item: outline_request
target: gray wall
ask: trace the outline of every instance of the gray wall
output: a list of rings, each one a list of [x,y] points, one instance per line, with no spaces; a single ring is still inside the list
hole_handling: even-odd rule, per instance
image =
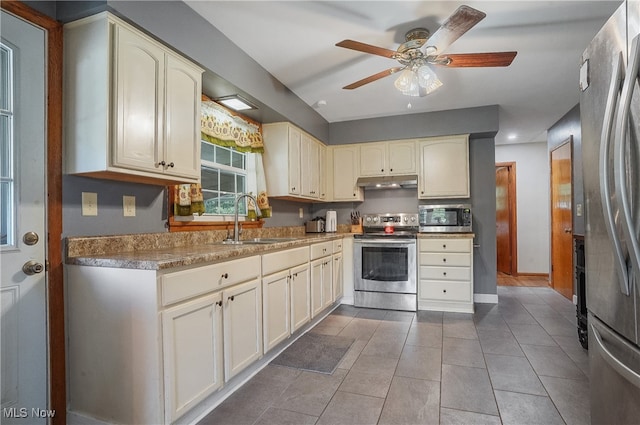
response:
[[[579,105],[576,105],[548,130],[547,138],[549,151],[553,150],[563,143],[570,137],[572,137],[572,156],[573,202],[573,221],[574,225],[573,233],[576,235],[585,235],[583,176],[582,165],[582,146],[581,133],[580,112]],[[582,205],[583,215],[577,216],[578,205]]]

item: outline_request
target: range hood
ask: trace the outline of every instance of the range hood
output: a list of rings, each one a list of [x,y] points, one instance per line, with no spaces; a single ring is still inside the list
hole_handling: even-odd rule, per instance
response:
[[[390,176],[368,177],[362,177],[357,180],[357,186],[367,189],[389,189],[412,188],[417,188],[417,175],[404,175],[402,176]]]

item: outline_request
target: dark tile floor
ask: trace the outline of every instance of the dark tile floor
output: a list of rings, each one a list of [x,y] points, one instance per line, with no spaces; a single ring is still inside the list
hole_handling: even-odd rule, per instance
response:
[[[499,304],[477,304],[475,314],[428,312],[415,313],[362,309],[343,304],[310,331],[324,334],[349,336],[356,339],[334,373],[328,375],[269,365],[200,422],[204,424],[278,424],[501,424],[590,424],[589,401],[588,355],[578,342],[575,324],[575,306],[552,289],[541,287],[503,287],[499,286]]]

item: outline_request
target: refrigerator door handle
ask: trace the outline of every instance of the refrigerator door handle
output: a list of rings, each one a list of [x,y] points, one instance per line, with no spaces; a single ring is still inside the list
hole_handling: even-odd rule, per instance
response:
[[[618,278],[621,292],[625,295],[630,295],[629,281],[626,263],[620,240],[615,224],[609,186],[609,178],[611,174],[609,164],[609,152],[611,144],[611,139],[619,91],[623,77],[622,53],[620,52],[614,60],[613,71],[608,93],[600,145],[600,164],[599,171],[601,203],[603,211],[605,226],[610,240],[613,246],[613,251],[618,272],[616,275]]]
[[[625,164],[625,147],[630,116],[630,107],[635,83],[639,76],[640,66],[640,34],[633,39],[631,46],[631,51],[625,81],[622,88],[619,113],[616,121],[616,131],[614,139],[614,175],[615,189],[620,201],[620,208],[622,227],[623,232],[628,249],[634,276],[640,275],[640,247],[635,231],[631,209],[626,178],[627,176]]]
[[[602,354],[603,359],[615,370],[623,377],[632,384],[640,389],[640,375],[622,362],[613,354],[607,349],[598,330],[596,328],[592,322],[590,325],[592,329],[595,340]]]

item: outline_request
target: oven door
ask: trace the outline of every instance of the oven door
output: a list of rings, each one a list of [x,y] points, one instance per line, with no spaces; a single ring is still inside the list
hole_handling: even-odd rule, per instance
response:
[[[393,239],[386,238],[382,239],[354,239],[354,289],[362,291],[405,293],[415,294],[417,286],[416,279],[416,239]]]

